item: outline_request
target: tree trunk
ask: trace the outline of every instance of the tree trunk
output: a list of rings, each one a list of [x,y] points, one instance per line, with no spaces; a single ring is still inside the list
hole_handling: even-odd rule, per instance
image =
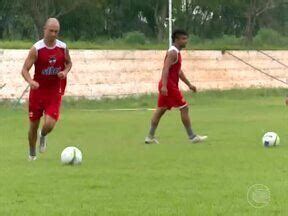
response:
[[[253,23],[254,23],[253,19],[254,19],[252,14],[249,14],[247,17],[247,21],[245,29],[245,39],[246,43],[250,44],[251,42],[252,44],[253,38],[253,31],[254,27]]]
[[[38,0],[27,0],[26,5],[27,8],[29,8],[28,12],[31,16],[33,20],[36,27],[36,36],[39,37],[35,39],[39,39],[43,37],[43,27],[46,21],[49,17],[54,17],[58,18],[72,11],[82,4],[87,2],[85,0],[71,1],[70,5],[60,10],[56,10],[55,1],[53,0],[44,0],[46,1]],[[51,11],[51,8],[54,8],[54,11]]]
[[[38,16],[34,16],[33,19],[34,22],[36,27],[36,35],[38,38],[36,39],[41,39],[43,36],[43,29],[46,19],[47,21],[48,16],[46,16],[42,18]]]
[[[30,4],[29,9],[30,7],[29,12],[34,22],[35,27],[36,31],[35,36],[36,34],[37,40],[43,37],[43,27],[48,17],[49,9],[49,1],[30,0],[31,1],[27,1],[27,3],[29,2]]]
[[[154,14],[155,22],[156,22],[157,32],[157,38],[158,42],[161,42],[164,38],[165,28],[165,24],[167,16],[167,4],[162,4],[160,7],[162,8],[157,7],[160,5],[158,3],[156,8],[155,6]]]
[[[280,3],[278,1],[270,0],[265,0],[267,1],[263,3],[262,1],[254,0],[250,0],[250,5],[246,13],[246,19],[247,21],[245,31],[245,40],[247,43],[251,43],[253,40],[253,34],[255,29],[256,23],[257,18],[262,14],[268,10],[269,10],[275,7],[275,6]]]

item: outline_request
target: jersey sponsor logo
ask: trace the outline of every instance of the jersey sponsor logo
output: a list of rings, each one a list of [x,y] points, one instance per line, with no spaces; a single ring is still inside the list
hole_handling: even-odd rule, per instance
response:
[[[61,67],[56,68],[54,67],[49,67],[46,69],[42,70],[42,75],[54,75],[58,74],[61,70]]]

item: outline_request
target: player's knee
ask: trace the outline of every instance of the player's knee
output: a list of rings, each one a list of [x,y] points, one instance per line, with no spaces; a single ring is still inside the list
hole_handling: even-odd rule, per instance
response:
[[[188,114],[189,110],[189,106],[188,105],[180,109],[181,112],[186,113],[187,112]]]
[[[167,110],[167,108],[162,108],[159,110],[159,114],[158,115],[160,119],[163,115],[164,115]]]
[[[54,125],[53,124],[49,124],[47,127],[47,129],[49,132],[53,130],[54,129]]]
[[[55,124],[51,122],[47,122],[44,124],[44,128],[45,128],[47,132],[51,132],[55,126]]]

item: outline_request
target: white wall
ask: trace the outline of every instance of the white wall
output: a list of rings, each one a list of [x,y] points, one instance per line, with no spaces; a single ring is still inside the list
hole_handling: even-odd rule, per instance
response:
[[[73,68],[69,76],[69,80],[66,95],[73,96],[84,96],[90,98],[119,95],[149,93],[157,91],[157,83],[160,77],[165,51],[113,51],[81,50],[70,50],[73,63]],[[258,72],[227,54],[223,55],[220,51],[183,51],[183,69],[189,78],[200,90],[213,89],[248,88],[249,87],[285,87],[285,85],[271,79]],[[0,50],[0,85],[6,83],[6,85],[0,92],[0,98],[14,98],[19,97],[27,85],[21,76],[20,72],[28,50]],[[236,51],[231,52],[244,60],[278,78],[286,82],[288,77],[288,69],[278,63],[258,52],[254,51]],[[288,65],[288,51],[265,51],[268,53]],[[187,89],[185,86],[181,85],[181,89]]]

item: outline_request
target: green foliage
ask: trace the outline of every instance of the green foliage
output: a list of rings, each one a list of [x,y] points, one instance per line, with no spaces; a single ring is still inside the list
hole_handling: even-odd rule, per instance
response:
[[[192,45],[194,44],[198,44],[204,41],[197,35],[192,34],[192,35],[189,36],[189,40]]]
[[[278,32],[272,29],[262,28],[264,29],[259,30],[258,34],[257,35],[254,40],[254,43],[257,45],[265,44],[276,45],[284,45],[288,43],[288,37],[285,37],[283,36]]]
[[[129,44],[142,44],[142,45],[146,43],[146,38],[144,34],[138,31],[133,31],[135,32],[129,32],[124,35],[124,41]]]
[[[17,0],[0,0],[0,39],[5,40],[24,40],[37,39],[41,36],[45,20],[49,17],[57,17],[61,23],[61,34],[73,41],[95,41],[95,38],[103,37],[109,39],[125,38],[129,32],[137,32],[142,33],[150,39],[160,42],[167,38],[167,0],[148,0],[144,1],[134,0],[96,0],[48,0],[50,1],[30,0],[23,1]],[[250,0],[243,1],[239,0],[195,0],[191,1],[173,0],[173,7],[174,27],[186,29],[188,32],[198,36],[202,39],[212,39],[221,38],[224,34],[238,37],[249,37],[245,33],[248,26],[254,37],[258,30],[264,28],[272,29],[284,35],[288,35],[288,4],[285,4],[283,0],[273,0],[273,7],[266,7],[262,1],[255,0],[257,8],[251,8]],[[138,36],[135,43],[133,38],[127,40],[140,45],[145,42]],[[252,24],[248,24],[247,13],[253,20]],[[260,15],[254,11],[261,11]]]
[[[255,38],[251,44],[247,45],[243,37],[236,37],[232,35],[224,35],[223,37],[211,39],[203,39],[196,35],[190,35],[188,44],[186,49],[203,50],[238,50],[261,49],[280,50],[284,50],[288,49],[288,37],[281,36],[276,32],[272,33],[268,29],[268,34],[266,30],[260,30],[259,34]],[[132,32],[124,36],[124,38],[118,39],[110,39],[103,37],[98,37],[92,41],[75,41],[63,38],[68,45],[70,49],[105,49],[114,50],[116,49],[133,50],[137,49],[142,50],[154,49],[155,50],[163,50],[167,49],[167,40],[159,43],[155,40],[148,40],[143,34],[138,32],[136,33]],[[11,49],[28,49],[32,46],[33,42],[31,41],[12,40],[12,41],[0,41],[0,48]]]

